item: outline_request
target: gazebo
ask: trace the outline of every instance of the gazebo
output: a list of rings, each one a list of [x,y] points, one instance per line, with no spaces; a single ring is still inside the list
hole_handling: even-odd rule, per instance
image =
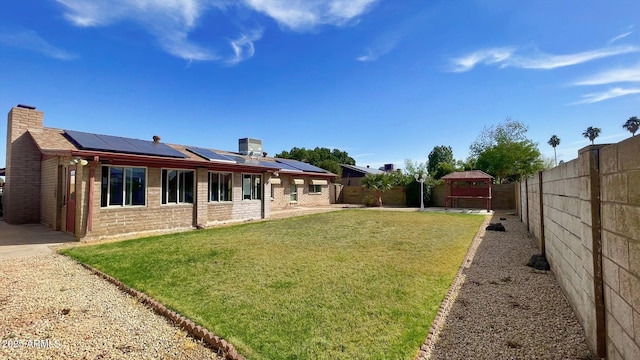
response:
[[[441,178],[445,181],[445,208],[450,207],[459,207],[460,199],[478,199],[485,200],[487,211],[491,211],[491,199],[492,197],[491,188],[493,177],[485,172],[478,170],[471,170],[473,171],[453,172]]]

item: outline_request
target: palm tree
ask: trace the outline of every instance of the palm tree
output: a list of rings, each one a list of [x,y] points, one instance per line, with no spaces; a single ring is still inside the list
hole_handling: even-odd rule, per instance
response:
[[[594,144],[594,140],[598,137],[602,129],[595,127],[590,126],[582,133],[583,137],[587,138],[592,142],[590,143]]]
[[[367,174],[362,181],[362,186],[369,190],[373,190],[375,194],[375,198],[372,205],[376,207],[382,206],[382,193],[392,188],[392,183],[391,178],[388,173],[380,173],[378,174]]]
[[[557,159],[556,148],[560,143],[560,138],[556,135],[552,135],[552,136],[548,142],[548,144],[552,146],[554,150],[554,156],[555,164],[557,167]]]
[[[640,119],[637,118],[639,117],[633,116],[628,119],[622,127],[632,133],[632,136],[635,136],[635,134],[638,130],[640,127]]]

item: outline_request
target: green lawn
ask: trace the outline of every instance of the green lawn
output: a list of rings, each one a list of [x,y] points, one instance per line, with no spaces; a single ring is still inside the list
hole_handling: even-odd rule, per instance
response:
[[[413,359],[428,333],[429,328],[475,234],[483,220],[482,216],[455,214],[354,210],[341,211],[118,242],[66,249],[62,252],[94,267],[149,295],[229,341],[248,359]]]

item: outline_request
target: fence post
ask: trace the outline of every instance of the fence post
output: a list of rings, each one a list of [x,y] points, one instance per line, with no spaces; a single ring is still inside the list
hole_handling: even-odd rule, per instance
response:
[[[591,209],[591,224],[592,246],[594,276],[593,278],[596,326],[596,349],[597,355],[601,358],[605,358],[607,354],[606,347],[606,334],[604,289],[602,255],[601,220],[601,199],[600,194],[601,190],[599,164],[599,148],[589,150],[590,201]]]
[[[542,255],[546,257],[546,250],[544,226],[543,193],[543,171],[538,171],[539,183],[539,199],[540,233],[540,250]]]
[[[525,199],[526,217],[527,227],[527,231],[530,232],[530,221],[529,212],[530,214],[529,205],[529,199],[528,182],[528,178],[526,178],[525,181]]]

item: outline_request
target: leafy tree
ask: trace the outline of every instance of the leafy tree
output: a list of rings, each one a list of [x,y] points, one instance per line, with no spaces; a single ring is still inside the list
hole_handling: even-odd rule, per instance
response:
[[[475,168],[486,172],[495,177],[498,182],[511,181],[517,181],[538,171],[544,169],[544,162],[536,143],[526,137],[527,126],[518,121],[507,118],[504,122],[495,127],[485,128],[476,141],[470,147],[471,157],[476,159]]]
[[[633,116],[628,119],[622,127],[632,133],[632,136],[635,136],[635,134],[638,130],[640,127],[640,119],[637,118],[639,117]]]
[[[374,206],[378,207],[382,206],[382,193],[388,190],[392,187],[392,177],[387,173],[381,173],[377,174],[367,174],[362,181],[362,186],[370,190],[374,190],[375,194],[373,205]]]
[[[444,176],[454,172],[458,170],[454,164],[444,162],[440,162],[437,166],[435,171],[432,175],[434,179],[440,179]]]
[[[423,175],[427,175],[427,179],[424,183],[423,200],[425,204],[431,204],[431,192],[433,187],[435,186],[436,180],[432,177],[428,175],[427,164],[414,162],[407,159],[405,162],[405,183],[406,205],[408,206],[415,207],[420,205],[420,183],[415,180],[415,174],[419,177]]]
[[[339,164],[355,165],[356,163],[354,159],[349,156],[347,152],[336,149],[330,150],[332,149],[317,147],[312,150],[303,148],[294,147],[289,151],[283,151],[280,153],[275,155],[275,157],[287,159],[292,159],[305,162],[324,169],[339,175],[341,175],[341,168]]]
[[[342,168],[338,162],[331,160],[322,160],[316,165],[321,168],[337,175],[340,176],[342,175]]]
[[[549,141],[548,142],[549,145],[553,147],[554,151],[554,157],[555,165],[557,165],[557,159],[556,148],[560,143],[560,138],[556,135],[552,135]]]
[[[528,140],[526,137],[526,132],[528,131],[528,127],[521,122],[508,117],[501,123],[497,126],[485,127],[476,140],[471,144],[470,149],[471,157],[476,158],[486,149],[491,147],[498,143],[519,142]]]
[[[598,137],[602,129],[595,127],[590,126],[582,133],[583,137],[587,138],[592,142],[590,143],[594,144],[594,140]]]
[[[452,148],[449,146],[440,145],[442,146],[435,146],[428,156],[427,170],[429,174],[435,174],[440,163],[444,163],[454,165],[455,163]]]

